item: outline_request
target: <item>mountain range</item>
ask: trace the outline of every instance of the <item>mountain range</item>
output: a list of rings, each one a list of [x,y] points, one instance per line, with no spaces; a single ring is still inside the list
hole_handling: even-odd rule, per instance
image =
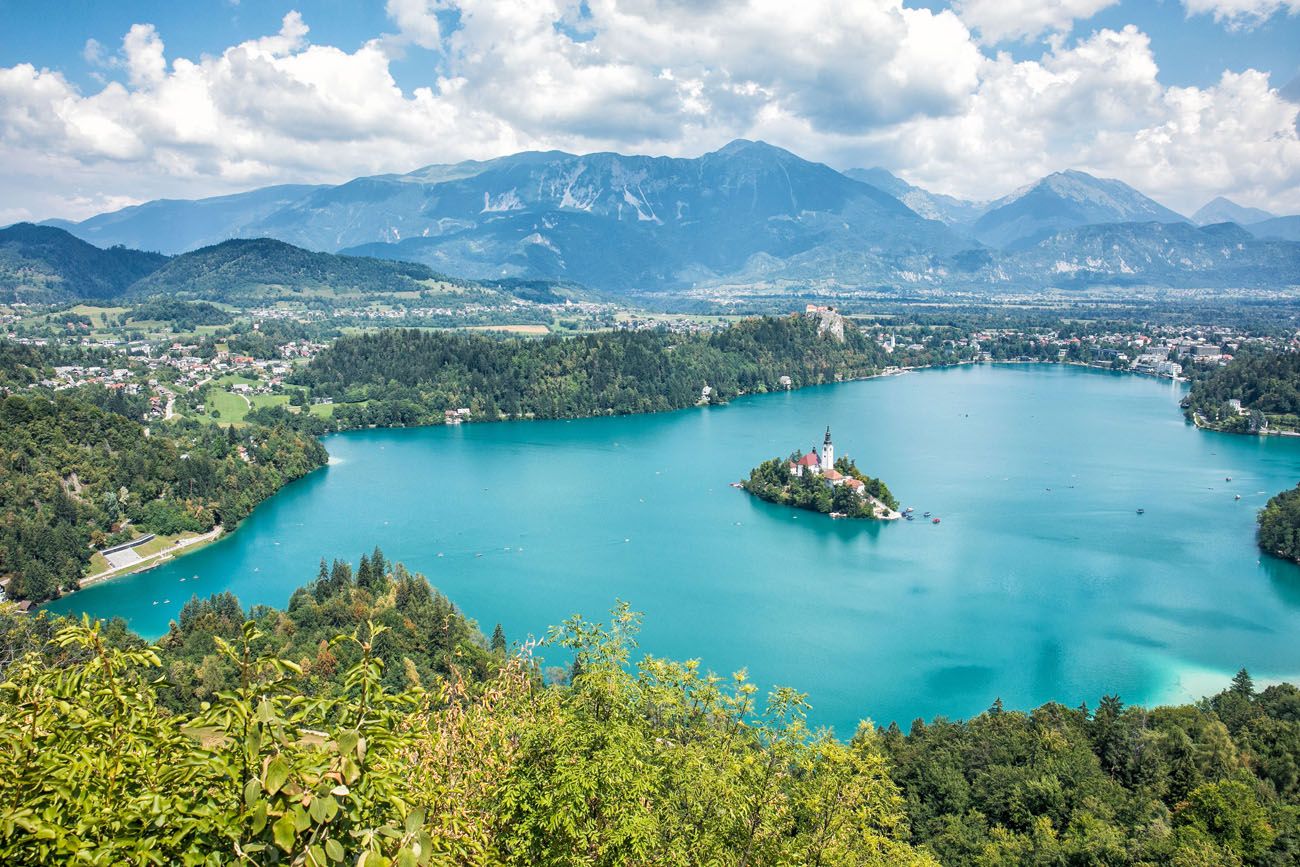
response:
[[[845,287],[1032,288],[1105,284],[1204,287],[1250,287],[1300,284],[1300,270],[1289,244],[1300,240],[1300,218],[1281,217],[1216,199],[1188,220],[1126,184],[1076,171],[1057,172],[991,203],[971,202],[921,189],[880,168],[839,171],[762,142],[741,140],[694,159],[532,151],[491,160],[430,166],[405,174],[363,177],[335,186],[276,186],[213,199],[155,201],[73,223],[50,221],[87,242],[182,253],[232,237],[268,237],[308,250],[420,263],[437,272],[475,279],[541,279],[580,284],[607,294],[696,291],[726,286],[832,285]],[[1260,215],[1242,232],[1216,230],[1217,222],[1244,223]]]

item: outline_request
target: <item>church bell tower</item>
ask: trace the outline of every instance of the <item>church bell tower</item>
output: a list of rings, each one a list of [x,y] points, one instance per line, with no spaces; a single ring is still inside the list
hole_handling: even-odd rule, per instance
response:
[[[821,451],[821,465],[824,471],[832,469],[834,465],[834,447],[832,441],[830,429],[828,425]]]

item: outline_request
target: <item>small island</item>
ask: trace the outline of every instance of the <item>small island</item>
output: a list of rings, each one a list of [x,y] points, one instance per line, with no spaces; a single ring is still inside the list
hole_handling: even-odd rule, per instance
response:
[[[820,453],[815,447],[806,454],[792,453],[788,459],[774,458],[759,465],[740,486],[751,494],[770,502],[818,512],[836,517],[894,520],[901,517],[898,503],[884,482],[863,474],[849,457],[835,458],[831,432],[828,426]]]

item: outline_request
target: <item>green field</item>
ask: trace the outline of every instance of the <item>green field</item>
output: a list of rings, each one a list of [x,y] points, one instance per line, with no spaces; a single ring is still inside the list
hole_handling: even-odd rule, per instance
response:
[[[286,394],[240,395],[218,387],[209,387],[204,400],[205,411],[197,418],[204,421],[215,421],[224,424],[242,424],[250,409],[274,406],[288,406],[290,397]],[[228,377],[220,381],[231,380],[230,384],[241,381],[254,382],[235,377]],[[214,416],[214,410],[220,414]]]

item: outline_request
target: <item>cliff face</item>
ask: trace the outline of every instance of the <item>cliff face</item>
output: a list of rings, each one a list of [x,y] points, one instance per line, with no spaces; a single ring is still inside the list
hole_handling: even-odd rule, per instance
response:
[[[822,336],[828,336],[838,342],[844,342],[846,322],[843,316],[832,309],[808,311],[805,315],[818,322],[818,333]]]

